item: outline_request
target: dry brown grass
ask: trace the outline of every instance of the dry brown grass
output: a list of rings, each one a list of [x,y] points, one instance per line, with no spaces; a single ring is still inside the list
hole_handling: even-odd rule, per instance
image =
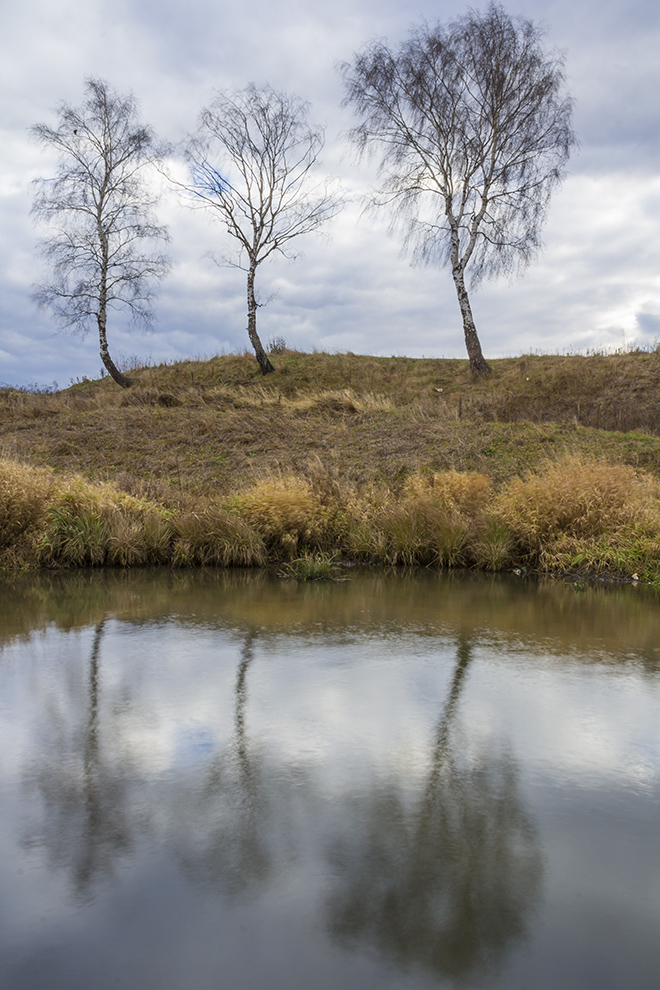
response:
[[[496,554],[492,544],[492,528],[486,514],[487,502],[491,487],[490,479],[478,473],[447,471],[430,474],[416,473],[407,479],[399,496],[390,489],[370,489],[347,504],[352,521],[347,542],[349,551],[359,559],[376,560],[389,564],[455,567],[479,563],[492,569],[503,564],[503,553]]]
[[[550,540],[562,535],[580,538],[590,538],[632,527],[645,531],[654,531],[660,524],[659,502],[660,484],[648,475],[640,475],[633,467],[574,457],[568,457],[560,461],[548,464],[537,473],[514,479],[501,491],[496,501],[497,511],[516,537],[530,548],[539,549]]]
[[[241,519],[217,506],[208,506],[200,511],[183,513],[174,520],[175,539],[172,547],[171,562],[176,567],[203,566],[234,566],[245,567],[266,565],[268,557],[265,545],[258,533]]]
[[[40,524],[38,537],[35,543],[37,562],[46,566],[95,566],[105,564],[127,566],[165,562],[168,558],[168,546],[172,536],[168,515],[157,507],[123,493],[110,484],[91,484],[80,477],[59,477],[52,490]]]
[[[434,472],[431,476],[416,472],[406,481],[405,494],[410,500],[427,501],[440,504],[448,511],[474,517],[483,511],[491,488],[491,482],[489,478],[477,472],[461,472],[451,470],[443,472]]]
[[[627,466],[576,457],[568,457],[561,461],[548,464],[537,473],[514,479],[502,489],[495,501],[495,511],[511,533],[522,558],[549,570],[567,570],[582,568],[591,571],[608,570],[630,576],[638,572],[648,575],[656,574],[660,566],[660,484],[656,478]]]
[[[5,459],[0,459],[0,546],[5,546],[37,521],[44,510],[44,506],[54,486],[53,472],[45,469],[36,469]]]
[[[341,507],[324,497],[323,486],[307,477],[287,474],[276,474],[259,479],[251,488],[232,499],[228,504],[258,532],[276,559],[292,559],[305,550],[325,550],[332,544],[340,526]]]
[[[645,471],[660,478],[660,437],[639,432],[643,428],[660,433],[660,353],[575,357],[530,356],[493,362],[494,372],[487,380],[473,381],[466,362],[298,353],[286,350],[276,355],[276,373],[262,380],[248,354],[132,370],[137,385],[124,392],[108,380],[86,381],[54,394],[0,388],[0,452],[7,460],[0,486],[0,539],[17,560],[37,554],[32,536],[47,523],[49,537],[40,544],[43,562],[134,564],[144,560],[186,564],[256,563],[316,553],[338,553],[360,559],[451,566],[461,564],[497,569],[523,560],[544,567],[606,565],[628,574],[633,560],[652,566],[656,528],[652,493],[643,501],[640,486]],[[72,478],[95,490],[77,501],[62,494]],[[587,492],[580,480],[590,474],[601,486]],[[634,503],[620,493],[634,490],[640,496]]]
[[[0,449],[13,458],[106,480],[120,479],[123,489],[182,504],[188,496],[213,496],[242,489],[260,471],[298,473],[311,458],[334,463],[344,476],[393,485],[415,470],[481,472],[498,484],[565,452],[605,457],[660,473],[660,439],[622,430],[660,430],[660,354],[559,358],[535,356],[493,362],[494,374],[485,381],[472,381],[466,362],[285,352],[277,357],[277,372],[264,379],[256,375],[252,356],[240,355],[133,370],[137,385],[125,392],[108,380],[86,381],[55,394],[35,394],[0,388]]]
[[[130,496],[111,483],[92,483],[79,476],[58,475],[54,472],[0,459],[0,566],[7,568],[30,566],[71,567],[108,565],[126,567],[160,563],[175,566],[261,566],[273,562],[341,557],[393,565],[454,567],[474,566],[491,571],[522,564],[548,570],[605,570],[655,579],[660,573],[660,481],[628,466],[572,456],[510,481],[495,492],[489,478],[477,472],[416,472],[399,484],[350,482],[313,460],[299,476],[281,472],[264,474],[243,492],[168,508],[147,499]]]

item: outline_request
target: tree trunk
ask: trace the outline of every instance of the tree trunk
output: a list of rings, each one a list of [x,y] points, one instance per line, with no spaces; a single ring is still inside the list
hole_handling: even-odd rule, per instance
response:
[[[122,387],[127,388],[133,384],[133,380],[127,377],[116,367],[109,354],[105,328],[105,312],[102,316],[100,313],[98,317],[100,352],[100,356],[104,366],[115,382]]]
[[[492,369],[484,357],[474,321],[467,291],[465,287],[463,271],[459,264],[451,269],[454,280],[463,323],[465,342],[470,364],[470,370],[474,375],[479,376],[490,374]]]
[[[98,229],[102,255],[100,288],[99,297],[99,307],[97,317],[99,332],[100,356],[104,366],[115,382],[123,388],[129,388],[132,384],[132,380],[122,374],[111,359],[108,348],[106,332],[107,312],[107,281],[108,259],[108,244],[106,234],[99,219]]]
[[[275,370],[268,357],[264,349],[256,329],[256,317],[257,305],[254,290],[254,286],[256,266],[251,264],[248,271],[247,280],[248,325],[247,332],[255,353],[262,375],[267,375]]]

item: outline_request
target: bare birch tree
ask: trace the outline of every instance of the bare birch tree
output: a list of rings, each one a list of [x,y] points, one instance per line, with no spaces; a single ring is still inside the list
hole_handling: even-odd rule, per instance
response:
[[[113,379],[124,388],[132,383],[115,365],[110,356],[107,339],[108,309],[126,308],[135,324],[151,325],[154,285],[168,270],[167,258],[154,252],[154,241],[167,239],[166,229],[156,223],[154,208],[158,199],[147,179],[147,168],[161,157],[151,130],[137,120],[137,104],[133,95],[119,96],[102,80],[92,78],[85,81],[85,99],[79,108],[62,102],[57,109],[58,127],[38,123],[30,131],[38,141],[60,153],[55,178],[37,180],[37,192],[32,209],[33,215],[51,229],[40,245],[52,269],[52,279],[38,286],[33,296],[40,305],[51,309],[62,327],[85,335],[94,324],[98,330],[101,361]]]
[[[473,374],[490,372],[481,348],[466,287],[466,271],[470,272],[472,288],[483,278],[525,267],[540,247],[540,234],[551,192],[560,181],[575,138],[571,125],[573,103],[563,93],[564,75],[562,57],[544,50],[541,31],[529,20],[510,17],[500,5],[492,2],[483,13],[472,11],[445,26],[421,26],[395,50],[382,41],[373,41],[342,68],[346,89],[344,104],[352,107],[361,121],[350,134],[361,154],[378,152],[382,184],[371,205],[393,207],[393,226],[402,227],[415,260],[450,265],[462,317],[466,347]]]
[[[236,92],[219,92],[201,114],[198,130],[188,143],[185,153],[190,172],[190,183],[187,187],[203,205],[209,207],[238,244],[238,259],[225,258],[225,262],[247,272],[247,332],[263,376],[274,370],[257,332],[257,299],[254,291],[257,267],[277,251],[288,258],[291,242],[302,235],[317,230],[342,207],[332,183],[325,181],[314,182],[313,171],[324,142],[323,130],[307,124],[308,105],[297,97],[276,91],[267,85],[260,87],[251,84]]]

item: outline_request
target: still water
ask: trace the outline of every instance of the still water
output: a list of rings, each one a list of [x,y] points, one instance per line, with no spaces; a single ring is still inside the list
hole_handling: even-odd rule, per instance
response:
[[[338,583],[313,585],[252,573],[85,573],[26,578],[0,584],[0,986],[5,990],[370,990],[485,987],[517,990],[656,990],[660,984],[660,599],[642,588],[585,588],[506,577],[375,574],[355,569]]]

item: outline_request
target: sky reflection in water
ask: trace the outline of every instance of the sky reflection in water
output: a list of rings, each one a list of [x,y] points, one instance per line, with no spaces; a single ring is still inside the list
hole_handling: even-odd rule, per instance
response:
[[[243,988],[545,987],[654,990],[660,980],[660,608],[644,589],[581,589],[562,584],[426,574],[397,577],[351,570],[347,582],[312,586],[246,573],[55,575],[4,583],[0,624],[0,985],[10,988]]]

